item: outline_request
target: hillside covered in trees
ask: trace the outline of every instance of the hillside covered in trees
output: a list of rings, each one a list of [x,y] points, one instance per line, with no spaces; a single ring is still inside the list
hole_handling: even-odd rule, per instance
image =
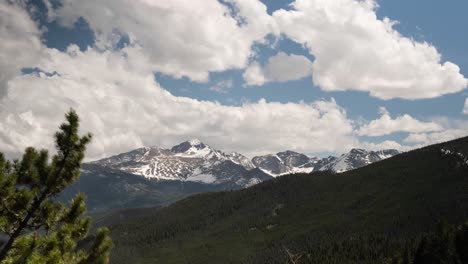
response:
[[[363,168],[340,174],[324,173],[303,174],[280,177],[243,190],[201,194],[190,197],[164,208],[140,209],[137,216],[125,217],[133,214],[128,211],[121,211],[100,219],[100,225],[111,224],[111,234],[115,244],[111,263],[320,263],[412,263],[419,255],[421,263],[440,263],[441,259],[432,262],[425,258],[424,252],[435,252],[451,260],[443,263],[461,263],[460,247],[466,246],[466,230],[459,226],[468,219],[468,137],[405,153]]]

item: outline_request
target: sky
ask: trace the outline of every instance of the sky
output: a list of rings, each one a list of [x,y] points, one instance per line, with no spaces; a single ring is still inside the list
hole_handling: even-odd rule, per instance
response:
[[[64,113],[72,107],[80,115],[83,132],[90,132],[95,136],[87,151],[87,160],[94,160],[145,146],[168,147],[192,138],[197,138],[217,149],[240,152],[248,156],[291,150],[311,155],[337,155],[356,147],[374,150],[391,148],[404,151],[468,135],[468,33],[468,20],[463,16],[468,7],[467,1],[403,0],[203,0],[133,0],[0,0],[0,151],[12,158],[18,157],[27,145],[54,150],[53,135],[64,118]]]

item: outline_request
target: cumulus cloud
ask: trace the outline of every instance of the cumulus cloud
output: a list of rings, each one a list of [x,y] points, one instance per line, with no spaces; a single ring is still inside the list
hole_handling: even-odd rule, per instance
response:
[[[385,140],[385,141],[378,143],[366,142],[362,142],[360,146],[365,149],[370,150],[378,151],[379,150],[392,149],[396,149],[402,151],[406,151],[412,148],[408,146],[404,146],[399,143],[395,141],[389,140]]]
[[[130,46],[140,47],[149,60],[149,64],[153,71],[160,72],[178,78],[185,76],[194,81],[207,81],[209,77],[209,72],[217,72],[229,69],[245,68],[249,57],[253,55],[251,47],[254,42],[263,43],[266,35],[276,31],[273,20],[267,13],[266,5],[257,0],[229,0],[221,2],[216,0],[192,1],[181,0],[161,1],[153,1],[139,0],[135,1],[117,0],[64,0],[60,8],[53,16],[64,25],[71,26],[79,17],[83,17],[94,31],[96,38],[96,46],[102,49],[114,49],[124,35],[130,39]]]
[[[264,153],[284,149],[292,149],[300,151],[344,151],[357,143],[353,133],[352,121],[347,118],[346,112],[333,101],[320,100],[312,103],[276,103],[263,100],[238,106],[225,106],[214,103],[182,97],[175,97],[158,85],[150,71],[134,67],[129,57],[121,52],[100,52],[92,49],[82,52],[75,46],[71,46],[65,53],[55,50],[47,50],[47,57],[37,65],[43,72],[18,76],[9,82],[11,92],[0,102],[0,148],[11,156],[15,156],[25,147],[30,145],[53,149],[52,135],[59,123],[63,121],[63,113],[70,108],[75,108],[83,120],[82,131],[91,131],[94,135],[94,140],[87,154],[91,160],[142,146],[156,145],[169,146],[192,137],[198,137],[215,147],[228,150],[238,150],[248,154]]]
[[[454,119],[450,119],[446,117],[441,117],[436,119],[436,122],[442,125],[445,128],[441,131],[422,133],[412,133],[406,137],[403,141],[409,144],[415,144],[418,146],[422,146],[439,143],[451,140],[462,137],[468,136],[468,121],[464,120]]]
[[[457,90],[465,79],[451,63],[439,64],[440,56],[432,46],[406,39],[393,30],[390,22],[375,19],[373,1],[336,0],[343,5],[341,9],[327,1],[296,2],[293,11],[277,11],[272,19],[266,12],[266,7],[257,0],[204,1],[199,3],[179,0],[163,1],[83,0],[79,1],[65,0],[59,10],[49,10],[50,17],[58,19],[62,24],[71,26],[78,17],[84,17],[96,34],[96,45],[83,52],[73,44],[64,52],[43,47],[40,40],[40,31],[21,6],[0,1],[0,57],[0,81],[10,91],[0,98],[0,150],[15,158],[27,145],[53,149],[52,135],[63,120],[63,113],[70,108],[76,109],[83,121],[81,130],[93,132],[94,140],[87,153],[88,159],[96,159],[142,146],[157,145],[167,147],[193,137],[197,137],[219,149],[240,151],[248,155],[268,153],[288,149],[304,152],[344,152],[353,147],[363,147],[371,149],[390,148],[407,148],[392,140],[379,143],[360,142],[358,135],[376,136],[401,131],[412,133],[404,142],[411,143],[432,142],[441,132],[439,122],[423,122],[406,115],[392,119],[385,110],[380,119],[370,122],[356,132],[355,123],[347,117],[346,111],[333,100],[320,100],[309,103],[278,103],[261,100],[236,106],[229,106],[172,95],[158,84],[153,73],[158,72],[176,77],[186,76],[195,81],[207,81],[210,72],[245,67],[253,52],[251,48],[253,43],[265,41],[264,37],[270,33],[278,34],[277,21],[288,36],[305,45],[317,59],[312,64],[306,57],[279,52],[264,65],[254,62],[243,72],[247,84],[257,85],[270,81],[286,81],[314,74],[314,81],[327,90],[346,89],[368,90],[374,95],[383,98],[395,97],[398,91],[403,98],[431,97]],[[233,85],[228,79],[218,83],[210,89],[222,93]],[[461,135],[468,126],[450,126],[450,136]],[[19,74],[22,67],[37,67],[39,72]],[[131,42],[123,48],[116,45],[125,34]],[[429,78],[438,79],[448,90],[440,90]],[[350,54],[350,43],[354,43],[357,55]],[[289,19],[297,23],[297,31],[289,26]],[[401,80],[411,82],[411,86],[398,86]],[[376,46],[381,44],[384,55],[379,55]],[[362,44],[370,53],[362,56]],[[383,45],[382,39],[389,40],[394,44]],[[376,65],[355,66],[370,61]],[[394,55],[383,67],[382,61]],[[302,37],[299,32],[311,27]],[[411,74],[402,75],[402,67]],[[349,80],[349,86],[339,86]],[[430,77],[422,78],[422,72]],[[421,69],[415,66],[422,62]],[[310,12],[318,8],[323,11]],[[400,50],[395,54],[389,50]],[[326,45],[316,39],[323,39]]]
[[[70,27],[80,16],[87,20],[96,37],[96,46],[102,50],[115,48],[124,35],[129,38],[130,46],[140,48],[149,59],[148,63],[152,70],[178,78],[185,76],[194,81],[208,81],[210,72],[219,72],[229,69],[245,69],[244,76],[247,85],[261,85],[269,81],[285,81],[304,77],[312,72],[314,84],[326,91],[358,90],[368,92],[373,96],[384,99],[397,98],[414,99],[435,97],[464,90],[468,85],[468,80],[461,74],[458,66],[450,62],[442,62],[440,54],[431,43],[419,42],[402,35],[393,28],[396,22],[387,18],[379,19],[375,12],[377,5],[375,0],[336,0],[332,1],[316,0],[298,0],[292,3],[292,10],[276,10],[272,16],[268,15],[266,6],[258,0],[229,0],[223,1],[209,0],[198,2],[179,0],[168,1],[84,0],[63,0],[61,7],[50,16]],[[254,43],[266,43],[265,35],[285,36],[306,47],[315,60],[312,64],[305,57],[291,56],[280,53],[264,66],[254,62],[248,66],[249,59],[256,53],[251,49]],[[288,63],[293,63],[298,67],[287,67]]]
[[[411,134],[403,140],[407,143],[416,144],[419,146],[424,146],[448,141],[456,139],[462,137],[468,136],[467,131],[468,127],[465,129],[445,129],[444,131],[438,132],[429,133]]]
[[[6,90],[7,82],[21,71],[21,69],[35,64],[40,59],[41,51],[43,47],[40,38],[40,32],[36,24],[30,17],[21,2],[14,4],[7,1],[0,1],[0,97],[6,94]]]
[[[360,128],[358,133],[362,136],[372,136],[372,137],[388,135],[397,132],[419,133],[426,132],[431,132],[444,130],[442,126],[434,122],[423,122],[416,119],[407,114],[402,115],[392,119],[389,113],[385,108],[380,108],[381,116],[379,119],[374,120]]]
[[[283,52],[279,52],[274,56],[270,57],[265,65],[261,66],[258,62],[254,62],[244,71],[243,77],[247,85],[262,85],[267,82],[274,81],[282,82],[301,79],[311,75],[312,63],[307,57],[293,54],[289,55]]]
[[[296,42],[304,45],[315,58],[312,69],[313,79],[314,84],[326,91],[334,91],[355,90],[368,92],[373,96],[383,99],[398,98],[413,99],[437,97],[446,94],[460,91],[468,86],[468,80],[461,74],[458,66],[450,62],[441,62],[441,56],[433,45],[425,42],[419,42],[403,36],[393,28],[396,22],[387,18],[380,20],[377,16],[375,11],[377,4],[375,0],[358,1],[354,0],[296,0],[291,4],[292,10],[276,10],[273,15],[281,32]]]
[[[267,82],[267,79],[266,79],[261,66],[258,62],[252,62],[249,66],[244,72],[243,74],[243,78],[246,82],[246,84],[251,86],[253,85],[260,86]]]

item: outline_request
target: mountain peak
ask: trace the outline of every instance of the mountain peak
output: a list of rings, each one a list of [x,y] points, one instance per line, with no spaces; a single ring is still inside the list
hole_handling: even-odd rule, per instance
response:
[[[294,151],[288,150],[280,152],[279,152],[275,155],[282,156],[287,156],[296,155],[300,155],[300,153]]]
[[[197,139],[193,139],[186,141],[179,144],[171,148],[171,151],[175,153],[183,153],[188,151],[189,150],[200,150],[206,148],[207,146],[199,140]]]
[[[356,154],[360,154],[367,153],[367,150],[362,149],[358,148],[354,148],[350,150],[350,153]]]
[[[198,138],[193,138],[188,141],[187,142],[191,144],[193,146],[194,146],[198,145],[203,144]]]

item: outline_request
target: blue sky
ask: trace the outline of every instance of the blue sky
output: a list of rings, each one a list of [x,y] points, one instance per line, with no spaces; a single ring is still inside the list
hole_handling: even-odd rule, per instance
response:
[[[240,135],[229,135],[221,136],[222,130],[217,133],[206,133],[206,127],[200,127],[201,130],[187,130],[187,133],[177,132],[170,134],[171,128],[162,127],[169,132],[159,135],[157,139],[151,139],[151,131],[146,131],[143,136],[137,132],[127,132],[135,128],[129,127],[127,131],[120,130],[109,137],[118,137],[122,135],[134,134],[139,140],[129,140],[129,144],[118,143],[119,147],[108,147],[113,143],[101,143],[102,146],[96,148],[92,154],[96,157],[106,155],[140,145],[156,144],[161,145],[169,145],[183,138],[198,137],[218,147],[230,150],[236,149],[252,155],[268,151],[279,151],[290,146],[292,149],[308,153],[339,153],[350,147],[365,147],[374,148],[390,146],[400,148],[404,150],[423,145],[432,143],[452,137],[461,136],[467,127],[467,115],[463,113],[465,100],[468,96],[464,82],[464,76],[468,76],[468,36],[465,32],[468,27],[468,21],[465,17],[464,11],[468,10],[468,3],[464,1],[428,1],[416,0],[412,1],[392,0],[367,1],[379,5],[371,9],[363,9],[368,14],[376,13],[377,24],[387,18],[398,22],[391,29],[400,34],[400,38],[408,39],[416,43],[427,43],[441,55],[440,61],[424,61],[418,52],[423,48],[411,47],[408,51],[409,57],[416,53],[414,60],[402,58],[395,58],[401,63],[396,65],[405,65],[409,67],[408,71],[422,72],[428,69],[436,69],[448,61],[458,66],[460,71],[456,77],[454,72],[445,74],[448,70],[441,74],[438,78],[448,80],[440,85],[426,82],[425,75],[416,76],[411,80],[399,80],[400,76],[406,76],[403,69],[393,71],[382,66],[382,70],[375,71],[376,76],[357,76],[362,73],[366,74],[366,69],[353,73],[353,66],[344,70],[345,74],[349,70],[349,76],[345,76],[343,72],[331,77],[335,81],[328,87],[324,81],[320,82],[317,78],[326,77],[335,72],[333,64],[325,63],[320,66],[316,62],[316,54],[322,64],[326,59],[336,63],[342,62],[348,58],[352,61],[365,61],[365,58],[345,54],[343,58],[333,58],[334,53],[340,54],[339,43],[330,43],[337,46],[336,50],[329,48],[326,43],[320,43],[320,38],[312,38],[308,35],[318,31],[324,39],[330,36],[331,32],[337,31],[337,36],[331,36],[331,41],[339,36],[341,28],[333,21],[326,21],[329,29],[323,29],[313,24],[315,22],[296,20],[304,30],[304,35],[295,31],[295,25],[281,25],[282,19],[291,19],[294,11],[310,14],[306,12],[320,12],[320,8],[329,8],[328,12],[347,12],[351,16],[355,16],[354,11],[361,12],[361,8],[355,5],[344,11],[332,5],[319,3],[323,1],[303,1],[295,6],[290,5],[292,1],[275,0],[229,1],[228,7],[234,7],[235,11],[247,26],[240,26],[235,30],[243,30],[253,25],[249,34],[239,33],[246,38],[246,45],[226,42],[226,50],[220,47],[220,55],[229,57],[231,53],[225,54],[232,44],[235,49],[229,52],[236,52],[246,46],[250,48],[250,55],[242,54],[235,54],[234,58],[245,56],[245,60],[237,62],[223,61],[213,51],[213,59],[206,63],[217,62],[212,65],[200,64],[200,67],[191,65],[197,63],[181,57],[180,61],[176,61],[180,69],[175,68],[171,59],[165,64],[164,50],[155,50],[164,47],[164,40],[154,40],[163,36],[169,38],[173,36],[163,32],[159,32],[153,27],[139,27],[137,23],[155,25],[150,12],[148,12],[148,17],[132,17],[132,11],[129,6],[144,15],[143,10],[137,10],[143,6],[139,1],[132,6],[131,1],[122,6],[106,1],[86,1],[82,2],[69,0],[63,2],[59,0],[55,1],[34,0],[10,9],[27,15],[37,31],[36,36],[40,41],[42,46],[38,48],[37,54],[49,54],[35,61],[16,66],[23,71],[11,76],[10,79],[18,80],[42,72],[56,72],[61,77],[61,81],[65,81],[67,76],[71,76],[72,69],[68,74],[61,72],[61,67],[57,65],[57,61],[49,58],[67,54],[67,48],[71,45],[77,45],[85,56],[90,49],[97,52],[92,56],[99,56],[116,55],[125,53],[124,60],[130,61],[135,58],[125,49],[138,47],[138,52],[142,52],[142,58],[149,58],[150,71],[153,75],[157,84],[161,89],[169,91],[172,95],[171,100],[180,100],[176,98],[191,98],[193,103],[208,101],[227,108],[220,108],[220,112],[237,110],[237,106],[242,112],[246,105],[252,104],[256,106],[257,102],[264,99],[267,104],[277,102],[287,111],[288,104],[294,105],[304,103],[319,108],[313,104],[320,102],[327,102],[333,104],[344,113],[344,117],[354,131],[350,132],[348,127],[343,128],[343,133],[336,136],[338,142],[343,141],[346,147],[314,147],[305,143],[301,146],[301,140],[296,140],[288,146],[288,140],[281,138],[285,130],[268,136],[268,132],[252,129],[251,132],[248,125],[239,125],[236,130],[241,131]],[[301,73],[299,64],[295,65],[292,60],[286,67],[278,68],[287,71],[291,68],[294,76],[278,77],[283,74],[273,67],[268,69],[269,60],[276,57],[278,53],[297,56],[307,65],[314,65],[318,67],[305,74]],[[205,44],[204,42],[195,42],[197,36],[193,36],[189,30],[199,30],[199,25],[186,25],[181,21],[178,25],[167,25],[167,30],[171,31],[172,27],[182,28],[180,32],[186,32],[187,36],[175,35],[176,38],[184,39],[189,45],[193,38],[195,48],[199,48]],[[281,144],[273,143],[269,146],[255,146],[249,142],[240,143],[242,139],[249,138],[248,133],[263,133],[267,136],[272,137],[272,141],[281,141]],[[253,69],[255,65],[259,65],[263,72],[264,82],[259,85],[250,85],[245,76],[249,69]],[[97,10],[110,10],[114,13],[128,15],[128,19],[117,20],[114,26],[112,19],[107,21],[103,18],[95,15],[92,11],[93,7]],[[22,114],[31,112],[31,116],[38,117],[44,113],[33,107],[29,108],[25,107],[20,111],[9,113],[4,113],[5,118],[9,115],[16,115],[22,120]],[[295,137],[303,137],[303,143],[316,135],[323,135],[322,131],[313,131],[313,128],[306,128],[307,133],[302,134],[298,133]],[[392,86],[392,82],[396,85],[401,81],[412,84],[402,88],[402,95],[395,95]],[[392,38],[389,32],[370,31],[374,29],[363,24],[361,30],[367,34],[388,34],[387,38]],[[384,79],[385,85],[381,88],[375,88],[359,83],[363,80],[368,80],[376,77],[369,83],[379,83]],[[379,61],[384,55],[378,55],[379,48],[374,46],[377,60],[375,68],[380,67],[386,60],[391,61],[394,57],[389,57]],[[249,17],[251,11],[260,12],[264,3],[266,11],[260,15]],[[128,96],[128,102],[140,106],[145,104]],[[86,102],[77,100],[70,105],[80,105],[87,110]],[[17,82],[6,82],[6,91],[16,91],[11,86]],[[212,124],[210,128],[216,130],[227,125],[222,123]],[[433,63],[432,68],[419,69],[418,63],[422,65]],[[347,39],[358,42],[362,40],[357,35],[355,40],[352,32]],[[342,3],[355,3],[355,0],[333,0]],[[222,27],[214,29],[213,38],[219,36],[217,30],[222,31]],[[100,38],[98,42],[96,37],[103,38],[107,46],[100,46]],[[15,144],[9,142],[8,146],[14,154]],[[180,9],[174,3],[172,7],[176,15]],[[222,3],[213,3],[210,10],[217,10],[215,5],[222,5]],[[186,53],[191,54],[190,50],[179,50],[177,54]],[[14,39],[13,35],[4,35],[3,39]],[[110,98],[116,97],[106,91],[104,96]],[[318,142],[324,142],[323,136],[314,139]],[[62,100],[59,105],[65,107],[70,106]],[[59,49],[59,53],[50,53],[53,48]],[[368,69],[372,72],[374,66],[367,64]],[[268,108],[275,106],[269,104],[266,111],[273,111]],[[158,119],[158,124],[167,124],[163,121]],[[157,111],[155,115],[160,118],[161,113]],[[234,138],[230,143],[226,144],[229,138]],[[326,50],[321,53],[314,53],[318,50]],[[142,74],[136,71],[127,74]],[[106,130],[106,127],[101,127],[96,130]],[[230,41],[229,36],[220,35]],[[208,67],[206,71],[201,71],[204,66]],[[440,137],[444,131],[447,137]],[[46,125],[34,124],[41,128]],[[208,78],[198,77],[207,74]],[[105,109],[106,112],[112,112],[112,109]],[[422,86],[427,85],[431,86],[426,89]],[[422,90],[420,94],[414,88]],[[386,115],[390,117],[386,119],[381,118]],[[349,88],[346,81],[349,77]],[[102,88],[96,87],[93,92]],[[138,119],[138,116],[133,116],[132,119]],[[207,47],[214,44],[206,43]],[[380,132],[387,129],[388,133]],[[156,6],[160,1],[154,1]],[[134,18],[136,24],[131,24]],[[434,75],[428,70],[428,75]],[[343,50],[349,48],[344,45]],[[111,81],[111,83],[118,83],[118,81]],[[94,113],[100,109],[93,109]],[[87,117],[90,113],[83,113]],[[284,13],[278,12],[281,8]],[[258,33],[260,36],[251,36]],[[300,131],[302,128],[293,128]],[[258,27],[255,23],[262,24]],[[290,79],[285,81],[280,78]],[[21,19],[27,19],[24,15]],[[98,37],[98,33],[104,34]],[[148,110],[150,116],[152,110]],[[37,118],[37,122],[43,119]],[[346,141],[341,137],[347,137]],[[71,65],[75,62],[70,60]],[[394,128],[399,126],[403,129]],[[355,67],[360,68],[362,64]],[[243,133],[240,128],[245,129]],[[21,34],[14,34],[15,37]],[[276,18],[276,22],[271,22]],[[275,24],[275,28],[270,24]],[[321,124],[326,126],[326,122]],[[27,133],[22,136],[27,137]],[[332,140],[335,135],[331,135]],[[316,31],[307,31],[311,29]],[[324,74],[325,70],[328,75]]]

